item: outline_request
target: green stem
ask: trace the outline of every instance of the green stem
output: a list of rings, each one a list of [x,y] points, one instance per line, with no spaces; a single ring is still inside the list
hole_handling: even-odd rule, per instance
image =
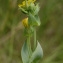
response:
[[[28,50],[30,56],[31,51],[31,47],[30,38],[30,34],[27,38]]]
[[[34,50],[36,47],[36,29],[34,29]]]

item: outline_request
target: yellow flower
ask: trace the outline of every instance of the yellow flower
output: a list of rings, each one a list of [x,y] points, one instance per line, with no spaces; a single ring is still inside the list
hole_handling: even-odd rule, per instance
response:
[[[26,27],[28,27],[28,18],[26,18],[22,20],[23,25]]]
[[[19,4],[18,7],[24,7],[25,5],[25,1],[23,1],[22,4]]]
[[[32,3],[31,2],[33,3],[37,0],[28,0],[28,4]]]
[[[26,2],[24,0],[21,5],[20,3],[18,6],[19,7],[25,7],[26,6]],[[37,0],[27,0],[27,4],[29,7],[30,3],[33,3]]]

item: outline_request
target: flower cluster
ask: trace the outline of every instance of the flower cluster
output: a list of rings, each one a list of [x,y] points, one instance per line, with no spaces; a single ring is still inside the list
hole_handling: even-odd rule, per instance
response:
[[[24,25],[25,24],[23,24],[26,28],[27,27],[29,25],[34,26],[39,26],[40,24],[40,20],[38,14],[40,8],[39,7],[38,2],[36,5],[35,1],[37,0],[26,0],[22,2],[23,3],[18,5],[19,9],[21,9],[21,11],[26,14],[27,14],[28,20],[27,24],[28,22],[28,24],[26,27],[26,24]],[[26,23],[27,22],[24,20],[25,22]]]
[[[21,2],[23,3],[18,5],[20,7],[26,7],[26,2],[28,6],[32,3],[33,3],[37,0],[27,0],[27,2],[25,1]]]

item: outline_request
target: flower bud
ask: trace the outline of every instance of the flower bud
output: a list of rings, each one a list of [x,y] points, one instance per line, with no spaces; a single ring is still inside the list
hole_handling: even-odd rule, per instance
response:
[[[24,27],[28,27],[28,18],[26,18],[22,20],[22,22],[24,26]]]

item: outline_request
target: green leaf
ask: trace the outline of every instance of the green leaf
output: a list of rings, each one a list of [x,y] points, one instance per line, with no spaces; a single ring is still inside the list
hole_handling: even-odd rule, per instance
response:
[[[35,50],[32,54],[30,61],[30,63],[37,63],[43,56],[43,51],[41,45],[39,43],[38,41],[37,46]]]
[[[37,15],[40,9],[39,5],[37,4],[34,9],[35,11],[34,10],[34,15]]]
[[[29,61],[29,55],[27,43],[26,41],[23,46],[21,51],[21,55],[23,63],[28,63]]]
[[[28,10],[31,14],[36,15],[37,15],[40,9],[39,4],[38,6],[38,2],[36,5],[33,3],[32,2],[28,8]]]
[[[21,53],[23,63],[37,63],[43,56],[43,51],[40,44],[39,43],[38,41],[37,46],[35,50],[32,54],[29,55],[28,46],[27,47],[27,42],[25,42],[22,48]]]
[[[30,12],[29,15],[29,19],[28,17],[29,23],[29,25],[35,26],[39,26],[41,22],[40,23],[40,19],[38,15],[33,16]]]
[[[21,11],[25,14],[29,13],[23,8],[18,8],[22,10]]]

